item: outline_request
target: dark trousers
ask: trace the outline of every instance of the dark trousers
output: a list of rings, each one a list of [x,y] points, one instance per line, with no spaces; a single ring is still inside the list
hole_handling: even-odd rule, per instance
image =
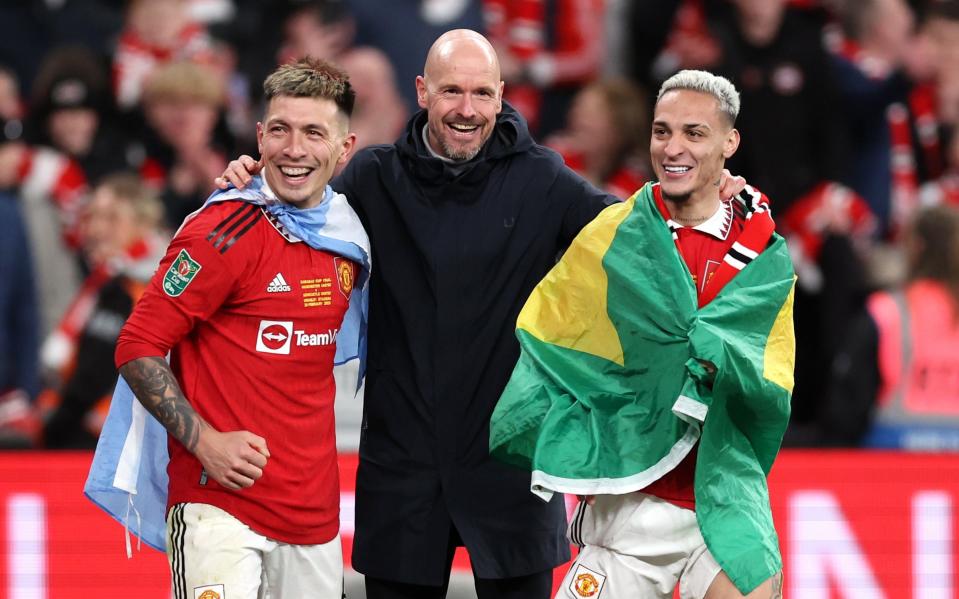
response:
[[[535,574],[507,579],[485,579],[475,578],[475,587],[478,599],[547,599],[551,596],[552,582],[552,569]],[[443,586],[429,586],[401,583],[365,577],[366,599],[445,599],[449,582],[449,578]]]
[[[476,577],[474,571],[474,583],[478,599],[550,599],[552,589],[552,568],[538,573],[506,579],[484,579]],[[366,599],[446,599],[452,563],[456,548],[462,543],[455,529],[451,533],[446,565],[446,576],[443,586],[433,586],[410,584],[375,578],[369,576],[365,576]]]

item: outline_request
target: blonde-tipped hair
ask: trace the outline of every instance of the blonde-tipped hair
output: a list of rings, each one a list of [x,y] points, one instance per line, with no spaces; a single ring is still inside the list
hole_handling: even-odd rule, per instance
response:
[[[346,72],[335,65],[326,61],[307,56],[292,63],[282,65],[266,78],[263,85],[264,97],[267,102],[278,96],[321,98],[333,101],[346,117],[351,117],[355,101],[355,95]]]
[[[720,112],[726,116],[730,126],[734,125],[740,109],[740,96],[734,85],[724,77],[700,70],[682,70],[669,78],[663,83],[657,96],[657,104],[666,92],[677,90],[689,90],[703,93],[713,96],[718,102]]]

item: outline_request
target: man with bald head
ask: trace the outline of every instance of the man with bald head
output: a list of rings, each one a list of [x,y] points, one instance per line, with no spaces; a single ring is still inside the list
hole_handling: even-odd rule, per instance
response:
[[[458,161],[469,161],[477,155],[492,133],[496,122],[496,115],[502,110],[502,94],[504,85],[501,80],[498,59],[493,49],[480,34],[468,30],[454,30],[440,37],[431,48],[424,69],[424,74],[416,78],[417,101],[420,107],[427,110],[427,141],[429,147],[440,151],[446,158]],[[462,94],[468,90],[470,95],[464,98]]]
[[[469,550],[479,599],[509,597],[532,599],[550,596],[553,568],[569,559],[562,497],[546,504],[530,493],[530,473],[493,461],[488,454],[489,418],[519,354],[513,326],[526,298],[576,233],[614,200],[565,168],[559,156],[533,142],[523,118],[502,101],[503,87],[497,57],[487,40],[476,32],[456,29],[441,36],[430,49],[422,75],[416,78],[417,101],[421,108],[396,144],[372,147],[357,155],[333,186],[350,197],[371,235],[377,265],[371,284],[369,359],[356,491],[356,526],[352,565],[366,576],[367,597],[445,597],[454,549],[461,544]]]
[[[441,36],[430,49],[422,75],[416,78],[417,101],[421,108],[395,145],[372,147],[355,158],[334,185],[353,201],[372,236],[378,266],[372,280],[369,359],[356,491],[356,527],[352,565],[366,576],[367,597],[445,597],[454,549],[464,544],[470,553],[478,597],[546,598],[550,594],[553,568],[569,559],[562,498],[546,504],[530,493],[530,474],[492,460],[488,455],[489,418],[519,354],[513,328],[521,304],[575,234],[613,200],[565,168],[559,156],[535,144],[522,117],[502,101],[503,87],[497,57],[487,40],[476,32],[456,29]]]
[[[565,167],[559,155],[533,142],[523,117],[502,101],[503,88],[497,56],[484,36],[470,30],[453,30],[438,38],[429,52],[422,76],[415,79],[419,111],[395,144],[371,146],[358,153],[332,185],[348,197],[370,234],[376,267],[372,273],[367,377],[356,491],[356,523],[352,563],[366,577],[367,597],[445,597],[455,547],[464,544],[469,552],[479,598],[545,598],[550,595],[553,568],[569,559],[564,505],[560,495],[547,504],[530,493],[530,473],[492,460],[488,454],[489,418],[520,353],[513,329],[522,303],[580,229],[616,199],[600,191]],[[230,165],[224,178],[241,187],[259,165],[244,156]]]

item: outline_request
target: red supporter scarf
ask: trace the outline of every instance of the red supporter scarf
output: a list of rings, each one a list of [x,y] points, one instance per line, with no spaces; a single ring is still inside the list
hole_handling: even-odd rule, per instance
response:
[[[748,186],[730,201],[739,201],[745,207],[746,222],[736,241],[727,253],[722,263],[707,282],[704,290],[699,296],[699,308],[711,302],[732,278],[765,249],[775,229],[775,224],[769,211],[768,198],[752,187]],[[681,226],[673,221],[663,200],[660,185],[653,185],[654,196],[658,210],[670,229],[673,239],[681,256],[684,254],[676,230]]]
[[[94,267],[71,302],[51,336],[56,338],[56,351],[44,357],[50,362],[43,364],[64,374],[71,368],[75,357],[75,351],[80,335],[93,314],[101,290],[106,283],[120,271],[115,262],[100,264]],[[152,259],[150,246],[146,240],[139,240],[129,247],[121,258],[126,262],[135,262],[146,259]]]

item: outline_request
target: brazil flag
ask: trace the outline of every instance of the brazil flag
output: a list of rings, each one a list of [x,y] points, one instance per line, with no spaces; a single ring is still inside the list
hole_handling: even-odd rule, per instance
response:
[[[522,354],[491,419],[490,452],[499,459],[532,470],[532,491],[547,498],[553,492],[584,494],[622,494],[642,489],[674,468],[699,441],[695,481],[696,510],[700,528],[712,554],[744,595],[783,567],[770,511],[766,478],[779,449],[789,415],[795,351],[792,312],[794,274],[784,240],[777,235],[703,307],[698,307],[696,288],[657,205],[649,183],[626,202],[609,207],[581,232],[558,264],[536,288],[519,315],[517,328]]]

